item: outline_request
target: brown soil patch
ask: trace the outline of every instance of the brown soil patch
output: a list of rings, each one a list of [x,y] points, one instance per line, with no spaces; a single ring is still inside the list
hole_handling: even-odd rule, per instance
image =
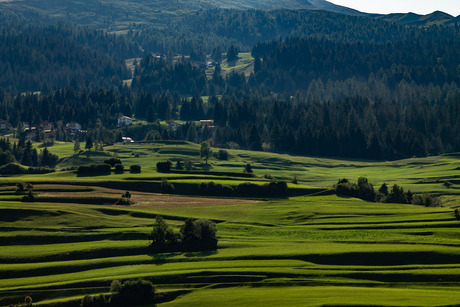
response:
[[[187,196],[177,196],[154,193],[138,192],[131,192],[131,199],[135,203],[129,207],[178,207],[201,206],[216,206],[242,204],[257,203],[261,201],[244,199],[226,198],[197,197]],[[97,191],[87,192],[78,191],[72,192],[39,192],[39,196],[54,197],[120,197],[126,191],[120,190],[91,186]],[[73,186],[59,185],[40,185],[40,187],[71,187]]]

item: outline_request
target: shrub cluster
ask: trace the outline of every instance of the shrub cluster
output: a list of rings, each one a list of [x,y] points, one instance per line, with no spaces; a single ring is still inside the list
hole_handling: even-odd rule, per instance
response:
[[[219,184],[215,184],[215,183],[211,181],[212,182],[203,182],[199,184],[198,188],[200,192],[200,194],[210,195],[221,196],[229,196],[233,194],[234,193],[234,189],[230,186]]]
[[[217,155],[217,159],[220,160],[228,160],[229,155],[227,150],[222,149],[218,151]]]
[[[130,168],[130,173],[141,173],[141,166],[137,165],[131,165]]]
[[[102,162],[108,164],[112,167],[113,167],[118,164],[122,164],[121,160],[118,158],[113,157],[106,159]]]
[[[342,195],[350,196],[373,202],[375,201],[376,195],[373,185],[368,182],[367,178],[363,177],[360,177],[357,184],[349,182],[347,179],[341,179],[335,187],[337,194]]]
[[[115,173],[120,174],[124,173],[124,168],[123,164],[119,163],[115,165]]]
[[[156,165],[158,173],[159,172],[171,172],[172,162],[168,160],[169,161],[162,162],[158,162]]]
[[[45,167],[29,167],[27,168],[17,163],[9,163],[0,167],[0,174],[3,175],[27,174],[44,174],[53,172],[56,170]]]
[[[152,240],[152,245],[159,246],[165,246],[163,245],[178,243],[180,240],[183,243],[190,241],[199,241],[203,242],[216,241],[216,234],[217,230],[216,225],[213,221],[206,219],[200,219],[194,220],[190,218],[185,221],[184,225],[181,226],[180,233],[174,233],[172,227],[167,224],[161,216],[157,216],[151,233],[148,239]]]
[[[336,194],[350,196],[372,202],[395,203],[420,205],[429,207],[434,206],[440,206],[441,204],[439,198],[425,194],[421,195],[413,194],[410,190],[406,192],[404,191],[403,187],[394,184],[389,191],[387,184],[383,183],[381,187],[375,192],[373,185],[368,182],[367,178],[363,177],[360,177],[357,183],[352,183],[345,179],[340,179],[335,186]]]
[[[182,237],[182,241],[212,241],[216,240],[216,235],[217,229],[215,223],[207,219],[199,219],[197,220],[187,219],[183,225],[180,230]]]
[[[175,190],[175,186],[171,183],[165,178],[163,178],[161,184],[161,189],[162,193],[169,194],[173,193]]]
[[[111,285],[111,290],[112,294],[110,300],[110,305],[121,306],[134,306],[148,303],[153,301],[155,297],[155,286],[149,281],[141,279],[135,280],[128,280],[121,284],[119,281],[113,281]]]
[[[78,167],[77,172],[78,175],[85,175],[104,174],[110,174],[111,170],[111,166],[108,164],[103,163],[105,164],[99,164],[83,165]]]
[[[239,194],[245,196],[264,197],[271,196],[277,196],[282,197],[287,195],[288,190],[286,182],[282,181],[274,181],[263,185],[259,185],[251,183],[243,183],[238,185],[236,189]]]

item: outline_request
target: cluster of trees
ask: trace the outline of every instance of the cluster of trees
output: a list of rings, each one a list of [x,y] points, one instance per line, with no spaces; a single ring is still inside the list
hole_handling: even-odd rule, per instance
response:
[[[128,280],[121,282],[118,280],[113,280],[110,286],[110,294],[102,294],[95,296],[87,295],[80,301],[80,306],[84,307],[105,306],[134,306],[152,303],[156,297],[156,288],[150,281],[142,279],[138,279],[134,280]]]
[[[195,220],[191,219],[187,219],[180,229],[180,233],[174,233],[172,227],[167,224],[161,216],[157,216],[151,233],[149,237],[153,246],[161,246],[167,244],[174,244],[180,242],[198,242],[217,241],[216,236],[217,229],[215,223],[206,219],[201,219]]]
[[[38,167],[54,167],[58,160],[58,156],[49,152],[46,146],[45,148],[39,152],[32,145],[31,141],[27,141],[27,142],[23,139],[19,139],[19,141],[12,144],[8,138],[0,138],[0,166],[6,165],[6,164],[18,162],[23,165],[27,166]]]
[[[359,198],[371,202],[396,203],[421,205],[429,207],[434,206],[440,206],[441,204],[439,198],[433,197],[424,193],[423,195],[413,194],[409,189],[406,193],[402,187],[395,184],[389,189],[385,182],[376,192],[371,182],[370,184],[367,178],[363,177],[359,177],[357,183],[353,183],[345,179],[341,179],[334,187],[338,195],[344,195]]]

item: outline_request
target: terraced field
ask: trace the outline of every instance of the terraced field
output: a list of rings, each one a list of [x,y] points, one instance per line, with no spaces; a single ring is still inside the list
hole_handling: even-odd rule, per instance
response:
[[[162,304],[176,306],[255,305],[292,306],[353,305],[416,306],[460,305],[460,222],[455,219],[454,210],[457,206],[460,161],[455,155],[391,162],[375,162],[345,161],[232,151],[230,161],[212,161],[214,173],[207,176],[199,174],[180,179],[177,174],[157,174],[144,158],[135,158],[130,151],[155,151],[156,146],[169,148],[164,155],[158,150],[149,157],[151,161],[178,158],[181,146],[188,146],[189,151],[195,149],[193,145],[158,144],[139,144],[131,147],[113,147],[125,164],[143,164],[143,173],[84,177],[78,177],[70,171],[38,176],[2,177],[3,186],[0,191],[0,306],[21,302],[27,294],[39,305],[65,304],[76,307],[85,294],[110,293],[110,281],[140,278],[151,280],[157,287],[157,292],[168,294]],[[416,192],[430,192],[441,196],[445,206],[436,208],[397,204],[368,203],[358,199],[320,193],[276,199],[251,199],[169,195],[132,190],[133,206],[115,206],[115,202],[125,190],[109,186],[132,181],[153,182],[170,175],[170,181],[194,183],[219,179],[218,172],[234,172],[250,161],[259,177],[222,179],[230,184],[242,181],[264,182],[262,176],[267,172],[279,178],[290,178],[297,173],[302,183],[322,191],[343,176],[352,179],[365,175],[374,183],[397,183]],[[209,251],[155,253],[149,248],[149,236],[156,215],[162,215],[177,233],[187,217],[211,219],[217,223],[218,249]],[[32,203],[22,202],[11,183],[19,181],[34,182],[37,201]],[[450,188],[443,185],[448,179]]]

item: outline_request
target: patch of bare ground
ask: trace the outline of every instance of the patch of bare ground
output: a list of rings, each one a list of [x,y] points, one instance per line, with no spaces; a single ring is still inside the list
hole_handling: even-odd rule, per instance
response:
[[[135,192],[131,192],[131,200],[135,203],[130,207],[180,207],[203,206],[216,206],[241,204],[256,203],[261,202],[256,200],[229,198],[194,197],[190,196],[177,196],[157,193]],[[92,187],[96,191],[86,192],[81,191],[69,192],[39,192],[39,196],[54,197],[109,197],[120,196],[126,191],[99,187]],[[59,185],[35,185],[42,187],[71,187],[73,186]]]

